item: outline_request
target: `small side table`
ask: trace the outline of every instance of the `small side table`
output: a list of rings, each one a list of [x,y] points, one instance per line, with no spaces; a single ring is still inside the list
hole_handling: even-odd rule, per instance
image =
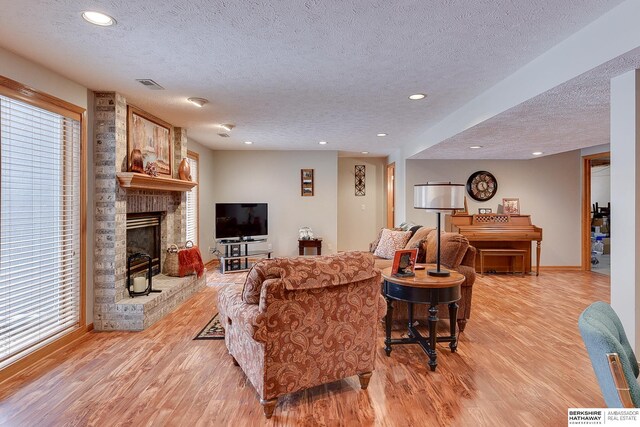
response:
[[[317,255],[321,255],[322,239],[320,238],[315,238],[313,239],[300,239],[298,240],[299,244],[299,254],[300,256],[304,255],[304,249],[307,248],[315,248],[317,253]]]
[[[415,276],[409,277],[395,277],[391,275],[391,266],[382,270],[383,286],[383,293],[387,302],[387,312],[385,320],[386,337],[385,342],[385,353],[390,356],[393,344],[419,344],[429,357],[428,364],[431,370],[435,371],[437,365],[436,342],[448,342],[452,353],[457,350],[456,324],[458,307],[457,301],[461,298],[461,285],[465,279],[463,275],[455,271],[450,271],[450,277],[434,277],[427,274],[428,269],[435,266],[427,265],[425,269],[415,271]],[[408,313],[408,338],[391,339],[391,326],[393,315],[393,300],[407,301]],[[429,316],[428,320],[429,336],[424,338],[413,325],[413,307],[415,303],[429,305]],[[449,309],[450,335],[438,337],[436,332],[438,303],[447,303]]]

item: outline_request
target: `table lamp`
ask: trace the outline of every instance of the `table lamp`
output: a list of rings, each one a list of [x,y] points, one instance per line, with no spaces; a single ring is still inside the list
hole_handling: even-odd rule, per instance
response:
[[[449,271],[445,269],[441,269],[440,261],[441,225],[441,213],[452,213],[456,210],[460,209],[464,209],[464,202],[465,186],[462,184],[454,184],[450,182],[429,182],[425,184],[414,185],[414,208],[435,211],[437,214],[437,266],[436,270],[429,270],[427,273],[432,276],[441,277],[446,277],[450,275]]]

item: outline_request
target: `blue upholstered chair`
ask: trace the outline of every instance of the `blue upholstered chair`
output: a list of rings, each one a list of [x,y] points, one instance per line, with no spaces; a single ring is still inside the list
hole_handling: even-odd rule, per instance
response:
[[[628,341],[620,319],[610,305],[600,301],[592,304],[583,311],[579,318],[578,325],[593,366],[597,378],[606,403],[608,407],[640,407],[640,386],[637,380],[639,369],[635,355]]]

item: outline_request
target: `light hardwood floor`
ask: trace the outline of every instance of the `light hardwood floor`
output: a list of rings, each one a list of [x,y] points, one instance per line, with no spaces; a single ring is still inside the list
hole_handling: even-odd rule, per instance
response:
[[[0,424],[14,426],[94,425],[99,426],[124,425],[137,426],[190,425],[235,426],[258,425],[352,426],[365,425],[404,426],[522,426],[566,426],[568,407],[602,407],[604,403],[577,328],[577,317],[589,303],[609,298],[609,278],[595,273],[571,272],[544,272],[539,276],[492,275],[478,278],[474,286],[472,315],[455,354],[450,353],[445,343],[439,344],[437,372],[429,372],[425,355],[417,345],[395,347],[389,359],[383,352],[383,327],[379,334],[377,367],[367,391],[360,390],[357,376],[288,396],[279,401],[272,419],[265,421],[256,394],[239,367],[234,367],[222,340],[191,340],[215,313],[216,287],[207,287],[149,330],[137,333],[92,333],[75,344],[52,355],[33,368],[0,384]],[[223,282],[242,281],[242,275],[214,276]]]

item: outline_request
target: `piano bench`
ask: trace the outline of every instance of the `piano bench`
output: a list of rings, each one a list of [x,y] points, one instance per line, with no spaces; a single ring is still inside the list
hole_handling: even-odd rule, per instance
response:
[[[480,259],[480,274],[483,275],[484,273],[484,260],[485,256],[492,256],[511,257],[511,269],[514,274],[514,264],[513,260],[519,256],[521,260],[522,274],[524,276],[526,271],[525,264],[525,257],[527,252],[526,250],[512,249],[479,249]]]

